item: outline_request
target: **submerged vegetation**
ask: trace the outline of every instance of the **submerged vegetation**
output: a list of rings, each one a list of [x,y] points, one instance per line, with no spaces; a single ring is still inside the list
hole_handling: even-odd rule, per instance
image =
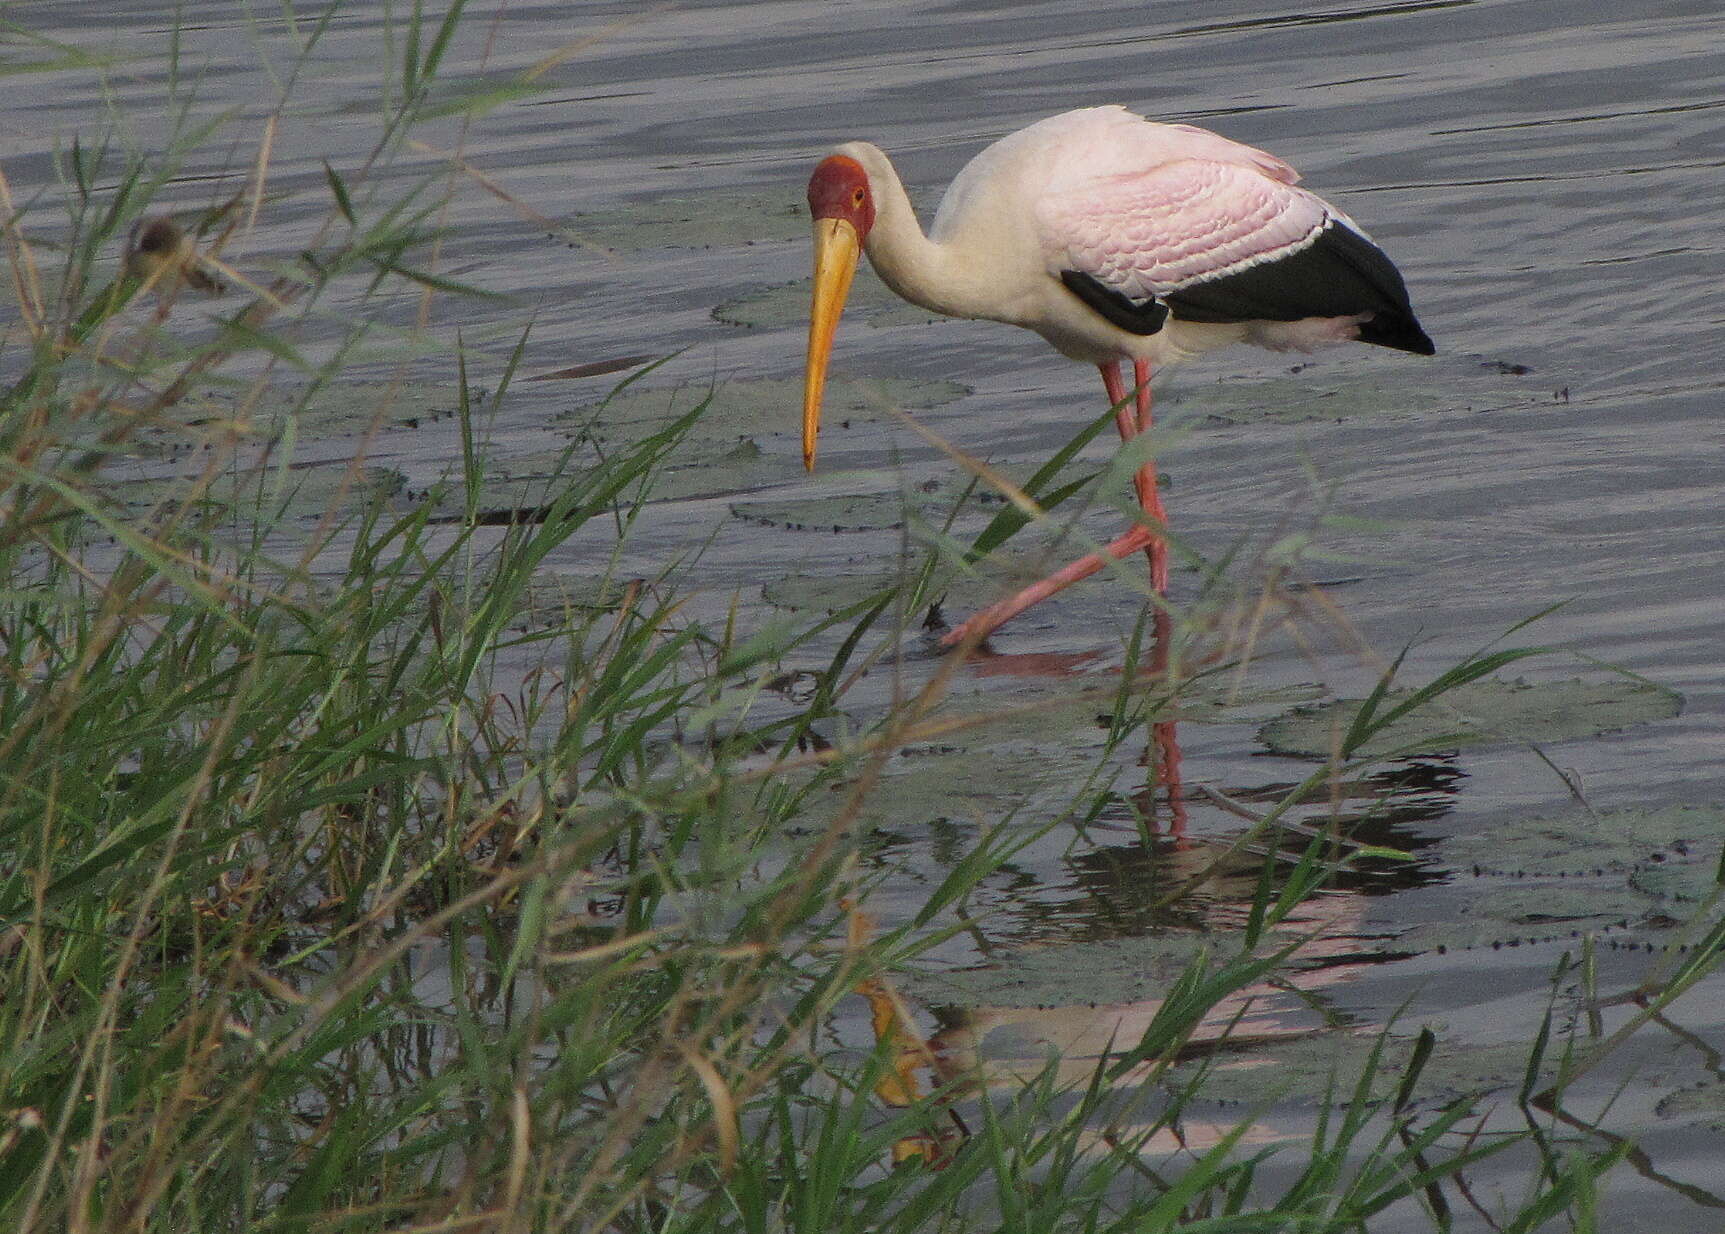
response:
[[[3,184],[10,310],[0,361],[0,1216],[6,1229],[105,1231],[1298,1231],[1454,1228],[1465,1205],[1502,1231],[1592,1227],[1602,1178],[1632,1150],[1565,1112],[1565,1095],[1716,963],[1715,865],[1618,859],[1612,920],[1659,915],[1646,982],[1607,1032],[1589,937],[1576,930],[1532,1034],[1471,1067],[1427,1025],[1352,1022],[1322,1004],[1339,956],[1483,944],[1539,919],[1532,905],[1467,937],[1364,939],[1351,890],[1414,856],[1363,836],[1401,781],[1373,781],[1372,759],[1458,748],[1457,722],[1539,652],[1487,650],[1412,691],[1388,668],[1370,696],[1276,720],[1314,692],[1252,688],[1251,648],[1275,626],[1322,616],[1275,568],[1188,560],[1203,589],[1189,609],[1147,616],[1122,647],[1016,696],[966,685],[963,656],[914,664],[929,606],[968,587],[987,552],[1049,530],[979,480],[825,506],[768,496],[735,503],[739,519],[909,528],[901,561],[848,577],[771,579],[775,615],[744,619],[688,582],[679,560],[644,578],[621,564],[651,502],[702,490],[686,447],[735,449],[778,431],[719,396],[663,399],[646,377],[558,425],[569,446],[516,471],[490,453],[486,430],[516,394],[520,345],[498,356],[421,326],[435,302],[486,295],[437,271],[443,208],[465,172],[403,168],[416,122],[478,114],[531,80],[444,84],[460,3],[392,23],[373,157],[326,172],[296,219],[292,253],[230,262],[242,240],[268,252],[272,118],[230,200],[182,211],[172,191],[185,162],[235,134],[191,121],[148,157],[98,136],[66,146],[54,185]],[[1032,920],[978,965],[950,958],[1019,885],[1018,861],[1037,844],[1089,847],[1104,828],[1132,839],[1136,903],[1109,906],[1131,923],[1060,947]],[[1240,830],[1176,845],[1155,831],[1184,816],[1174,724],[1300,720],[1320,735],[1289,746],[1323,763],[1252,802],[1217,790]],[[447,478],[425,491],[372,459],[380,439],[436,421],[459,443]],[[1091,427],[1045,469],[1014,481],[1047,508],[1091,498],[1125,473],[1072,474]],[[904,829],[940,830],[942,864],[907,872],[889,857]],[[1610,676],[1579,707],[1625,692],[1645,706],[1618,725],[1671,713],[1670,694]],[[1678,812],[1659,834],[1713,854],[1718,813]],[[1511,1199],[1477,1203],[1467,1180],[1512,1160]],[[179,241],[142,252],[133,225],[171,213]],[[870,670],[895,682],[885,706],[851,703]],[[1056,997],[1097,1015],[1038,1019]],[[1299,1105],[1293,1127],[1265,1120],[1276,1099]],[[314,21],[296,34],[308,58],[328,31]],[[1085,979],[1058,995],[1038,967]],[[80,53],[41,42],[42,66]]]

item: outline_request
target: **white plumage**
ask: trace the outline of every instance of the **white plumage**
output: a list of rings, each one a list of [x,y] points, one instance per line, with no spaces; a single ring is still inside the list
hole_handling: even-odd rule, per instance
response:
[[[1153,123],[1114,105],[1059,114],[1002,138],[975,157],[950,184],[925,238],[897,173],[883,150],[867,142],[847,142],[832,153],[853,159],[866,170],[878,213],[864,246],[878,273],[901,297],[946,315],[1003,321],[1035,330],[1073,359],[1097,363],[1131,357],[1160,366],[1246,340],[1278,349],[1311,347],[1352,337],[1359,315],[1234,322],[1195,322],[1174,315],[1174,328],[1142,336],[1120,329],[1074,298],[1059,276],[1065,269],[1086,275],[1128,300],[1162,299],[1196,284],[1265,265],[1308,247],[1329,227],[1367,238],[1345,215],[1298,185],[1295,169],[1273,155],[1192,126]]]
[[[1300,186],[1294,168],[1272,155],[1193,126],[1154,123],[1114,105],[1068,112],[1033,124],[986,147],[952,180],[926,236],[887,154],[868,142],[846,142],[816,168],[808,190],[816,234],[816,283],[805,406],[805,460],[812,468],[820,398],[831,342],[860,246],[881,278],[903,298],[943,314],[1004,322],[1035,330],[1065,355],[1100,367],[1124,439],[1150,426],[1149,379],[1153,369],[1242,341],[1277,349],[1304,349],[1354,339],[1426,355],[1434,349],[1412,312],[1403,281],[1391,262],[1349,217]],[[1139,494],[1148,522],[1108,547],[1110,557],[1148,546],[1155,585],[1166,586],[1166,563],[1153,467],[1140,471]],[[949,640],[984,632],[1049,592],[1041,584],[956,630]],[[1076,564],[1049,581],[1057,588],[1101,566],[1100,555]],[[1119,367],[1133,361],[1137,390],[1134,416]]]

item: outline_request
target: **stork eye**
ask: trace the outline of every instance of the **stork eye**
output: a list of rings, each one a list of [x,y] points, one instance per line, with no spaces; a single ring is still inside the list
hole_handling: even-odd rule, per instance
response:
[[[865,198],[865,193],[863,189],[858,187],[853,194],[853,205],[860,207],[864,204]]]

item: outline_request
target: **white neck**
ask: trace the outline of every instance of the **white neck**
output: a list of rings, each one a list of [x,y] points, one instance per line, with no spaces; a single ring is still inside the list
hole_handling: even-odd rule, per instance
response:
[[[959,317],[994,317],[999,311],[998,299],[990,295],[991,284],[984,266],[960,245],[931,240],[923,231],[904,186],[885,153],[871,143],[855,142],[839,147],[836,152],[857,159],[868,175],[877,216],[863,246],[875,271],[891,289],[906,300],[944,315]]]

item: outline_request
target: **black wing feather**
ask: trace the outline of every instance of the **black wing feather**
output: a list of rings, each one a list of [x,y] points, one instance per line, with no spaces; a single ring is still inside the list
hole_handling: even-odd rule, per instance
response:
[[[1104,284],[1089,274],[1069,269],[1061,272],[1060,277],[1064,285],[1089,307],[1112,324],[1130,333],[1147,336],[1160,332],[1169,314],[1169,307],[1156,299],[1136,301]]]
[[[1389,258],[1361,233],[1333,218],[1317,231],[1310,242],[1292,253],[1228,274],[1187,284],[1162,297],[1178,319],[1202,322],[1289,321],[1315,317],[1338,317],[1372,313],[1359,327],[1360,341],[1423,355],[1434,354],[1435,347],[1414,316],[1403,279]]]

